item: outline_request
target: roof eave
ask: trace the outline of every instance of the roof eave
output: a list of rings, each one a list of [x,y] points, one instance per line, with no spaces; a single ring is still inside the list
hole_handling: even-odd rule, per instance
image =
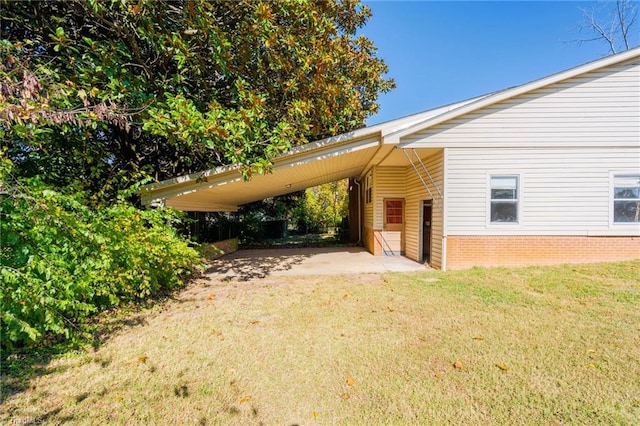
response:
[[[373,137],[380,137],[381,131],[376,127],[358,129],[354,131],[316,141],[300,146],[295,147],[273,160],[274,166],[284,161],[290,161],[297,156],[300,156],[312,154],[316,151],[321,151],[329,148],[333,149],[337,147],[351,143],[360,139],[365,141]],[[144,195],[155,191],[167,189],[176,186],[188,186],[214,176],[219,177],[231,173],[240,172],[243,166],[237,164],[233,165],[222,166],[203,171],[144,185],[142,186],[141,191],[143,195],[143,200],[149,200],[152,198]]]

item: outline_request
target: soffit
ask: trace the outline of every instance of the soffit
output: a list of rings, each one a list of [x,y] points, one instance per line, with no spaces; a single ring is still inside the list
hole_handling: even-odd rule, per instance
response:
[[[378,139],[356,142],[350,146],[344,146],[334,150],[325,150],[299,158],[286,158],[276,162],[272,173],[253,176],[251,180],[244,181],[238,168],[223,173],[202,178],[197,183],[191,182],[186,186],[177,186],[161,191],[156,191],[152,198],[164,200],[165,205],[181,210],[192,211],[234,211],[237,206],[275,196],[282,195],[322,184],[360,175],[366,165],[379,147]]]

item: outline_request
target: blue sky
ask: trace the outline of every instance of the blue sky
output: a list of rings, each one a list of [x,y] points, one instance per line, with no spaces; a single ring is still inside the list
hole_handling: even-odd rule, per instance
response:
[[[608,54],[608,46],[602,42],[576,43],[571,41],[590,37],[588,33],[580,33],[576,28],[585,22],[580,8],[590,9],[603,3],[575,1],[486,2],[482,1],[364,1],[374,14],[360,33],[372,39],[379,50],[378,54],[389,66],[388,76],[395,79],[397,88],[379,98],[380,112],[366,122],[370,125],[521,84],[600,58]],[[635,34],[633,44],[638,45],[640,34]]]

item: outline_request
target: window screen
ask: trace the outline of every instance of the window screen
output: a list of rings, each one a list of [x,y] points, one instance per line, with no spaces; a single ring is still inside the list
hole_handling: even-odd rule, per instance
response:
[[[614,222],[618,223],[633,222],[637,223],[640,222],[640,175],[616,175],[614,178],[613,209],[614,215]]]
[[[491,187],[490,200],[490,221],[493,223],[518,223],[518,176],[491,176],[490,183]]]

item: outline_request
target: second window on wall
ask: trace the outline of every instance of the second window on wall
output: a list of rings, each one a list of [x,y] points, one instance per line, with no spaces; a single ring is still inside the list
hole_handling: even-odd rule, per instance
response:
[[[372,202],[372,195],[373,187],[372,176],[370,172],[366,177],[365,180],[365,203],[369,204],[370,203]]]
[[[518,223],[519,183],[519,176],[515,175],[492,175],[490,178],[490,223]]]
[[[613,223],[640,223],[640,174],[615,174],[613,182]]]

